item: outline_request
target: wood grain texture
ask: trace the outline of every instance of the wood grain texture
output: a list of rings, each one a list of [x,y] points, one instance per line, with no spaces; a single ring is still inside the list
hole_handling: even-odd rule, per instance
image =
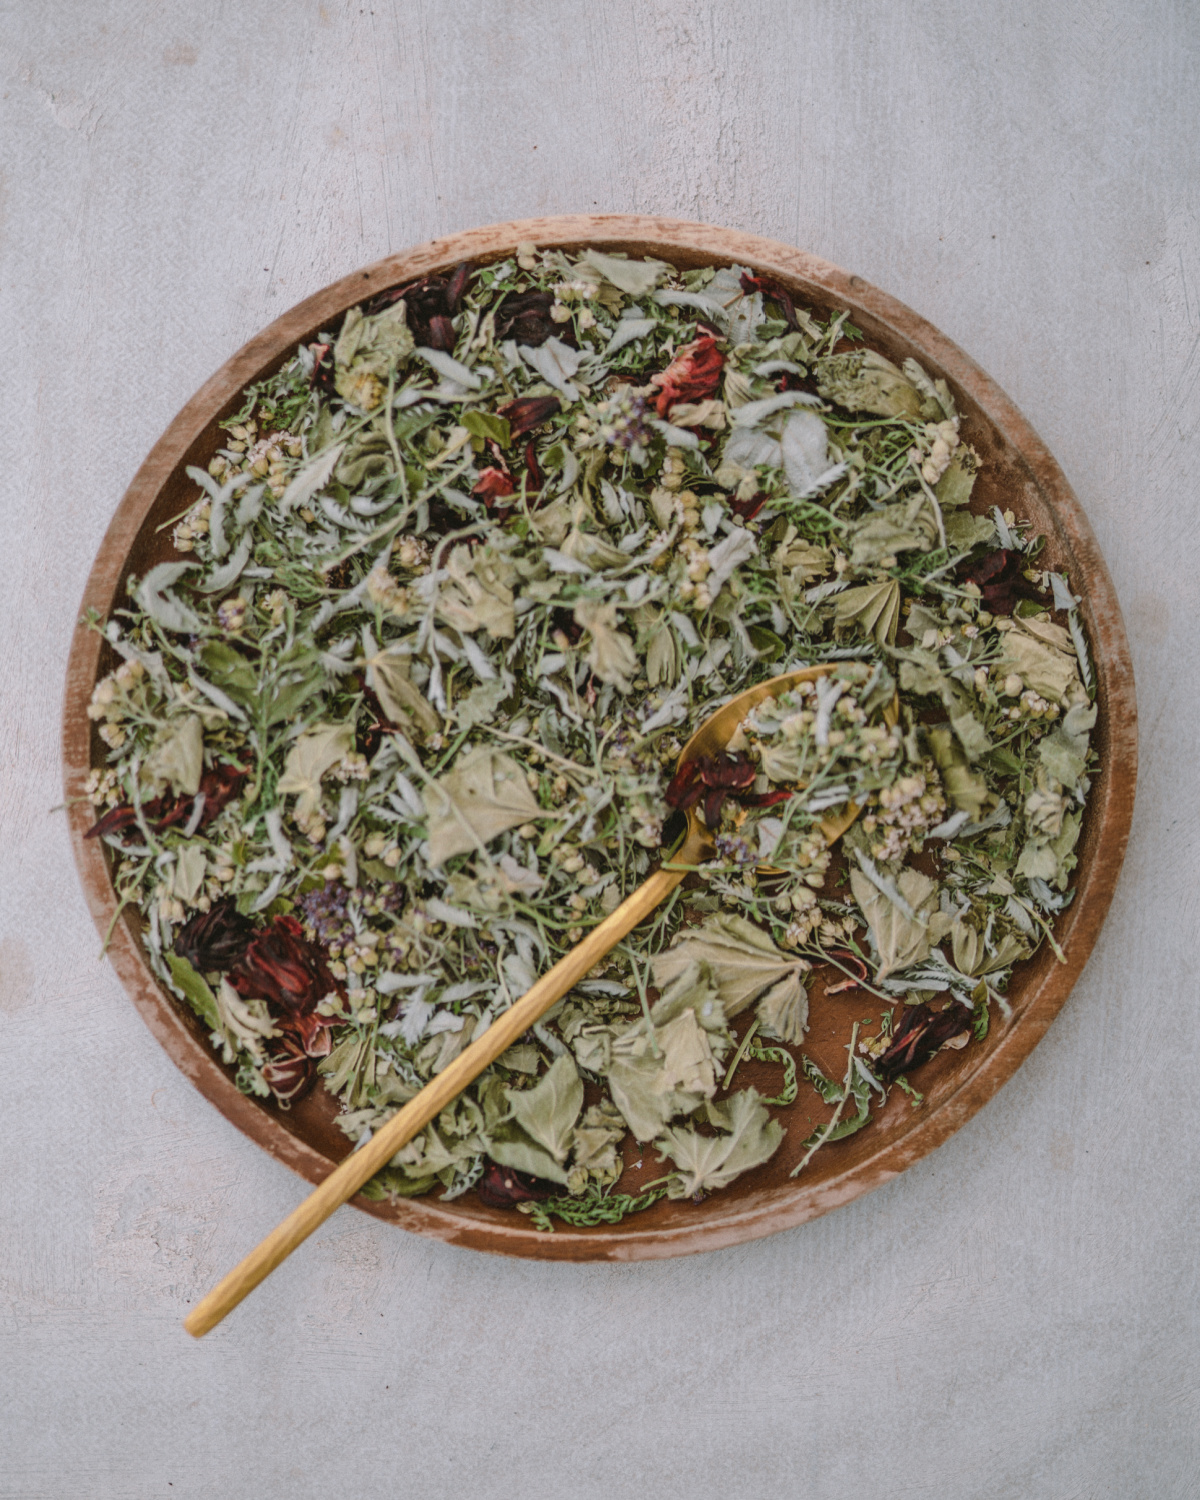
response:
[[[0,444],[0,831],[0,1027],[6,1066],[0,1097],[0,1494],[7,1500],[399,1494],[712,1500],[755,1490],[829,1500],[849,1494],[1001,1500],[1191,1500],[1200,1486],[1200,1366],[1195,1287],[1198,1014],[1194,951],[1200,904],[1200,809],[1194,796],[1200,615],[1194,493],[1200,454],[1200,19],[1177,0],[846,3],[523,0],[284,0],[272,5],[0,4],[0,307],[7,346]],[[801,1228],[711,1255],[629,1265],[546,1265],[470,1254],[345,1210],[208,1340],[187,1340],[178,1320],[253,1237],[291,1210],[303,1187],[195,1093],[144,1027],[98,947],[73,867],[60,802],[60,696],[78,600],[104,531],[139,464],[185,400],[248,338],[304,296],[404,246],[501,219],[599,211],[652,213],[738,226],[804,248],[889,290],[970,352],[1032,420],[1083,502],[1123,605],[1138,686],[1144,754],[1133,835],[1111,914],[1069,1004],[1011,1084],[947,1143],[886,1187]]]

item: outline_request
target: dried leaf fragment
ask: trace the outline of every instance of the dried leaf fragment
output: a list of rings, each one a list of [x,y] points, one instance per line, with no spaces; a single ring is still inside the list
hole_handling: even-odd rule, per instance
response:
[[[437,867],[455,855],[475,850],[509,829],[545,815],[530,790],[520,765],[507,754],[479,745],[457,761],[451,772],[424,788],[423,797],[429,824],[430,862]]]

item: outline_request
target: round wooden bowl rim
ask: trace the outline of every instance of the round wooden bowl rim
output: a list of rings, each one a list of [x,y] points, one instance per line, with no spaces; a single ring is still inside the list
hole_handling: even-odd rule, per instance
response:
[[[582,215],[541,218],[482,227],[407,249],[340,280],[292,308],[233,355],[181,410],[143,463],[112,519],[88,580],[81,607],[106,617],[119,596],[127,556],[159,492],[212,423],[247,384],[281,363],[297,344],[375,292],[471,260],[492,260],[511,253],[521,241],[570,249],[590,245],[684,261],[738,263],[850,308],[943,372],[953,388],[965,393],[1020,456],[1054,516],[1058,539],[1086,587],[1082,608],[1094,650],[1101,720],[1108,747],[1088,807],[1090,859],[1080,862],[1075,900],[1057,926],[1067,962],[1045,968],[1015,1019],[988,1047],[979,1065],[931,1111],[914,1115],[910,1129],[856,1164],[820,1181],[790,1183],[741,1203],[711,1197],[690,1223],[669,1227],[640,1225],[637,1216],[620,1226],[542,1233],[516,1213],[494,1216],[425,1198],[393,1204],[355,1198],[356,1207],[415,1231],[475,1249],[544,1259],[613,1260],[657,1258],[720,1248],[800,1224],[883,1184],[942,1143],[990,1099],[1028,1056],[1061,1008],[1089,957],[1115,890],[1132,818],[1137,762],[1136,710],[1132,669],[1123,622],[1111,579],[1083,509],[1048,450],[1001,389],[958,347],[910,309],[858,277],[790,246],[751,234],[654,216]],[[241,1093],[203,1040],[194,1035],[147,965],[131,914],[115,919],[116,899],[103,846],[83,837],[92,817],[83,790],[90,764],[92,726],[85,713],[98,672],[101,645],[97,633],[79,624],[74,634],[66,682],[63,733],[64,779],[72,846],[88,904],[101,935],[113,930],[108,955],[143,1019],[179,1068],[236,1126],[311,1183],[322,1181],[335,1163],[287,1130],[283,1120]]]

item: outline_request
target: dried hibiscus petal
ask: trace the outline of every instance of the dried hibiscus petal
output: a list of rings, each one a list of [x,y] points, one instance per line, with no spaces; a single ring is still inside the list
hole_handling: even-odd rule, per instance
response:
[[[245,998],[263,998],[293,1017],[311,1015],[321,1000],[336,992],[338,987],[321,951],[304,937],[301,924],[289,914],[281,914],[253,937],[229,977],[235,989]]]
[[[720,381],[724,365],[724,356],[717,347],[717,339],[706,335],[681,348],[665,371],[651,377],[651,384],[659,387],[660,393],[655,399],[655,407],[660,418],[666,418],[672,406],[678,403],[699,401],[712,395]]]
[[[899,1075],[929,1060],[944,1043],[966,1032],[972,1024],[972,1012],[969,1006],[953,1001],[940,1012],[935,1012],[927,1005],[905,1006],[888,1049],[873,1064],[874,1070],[883,1082],[890,1082]]]
[[[489,466],[481,471],[480,475],[472,491],[473,496],[484,501],[490,508],[497,499],[512,495],[515,491],[515,485],[510,475],[499,467]]]
[[[459,306],[468,286],[474,270],[473,262],[461,262],[453,271],[447,284],[445,298],[448,312],[452,316],[457,314]]]
[[[205,829],[241,789],[248,773],[242,767],[222,765],[204,771],[197,794],[205,799],[197,828]],[[173,797],[163,796],[142,804],[142,812],[148,826],[158,833],[189,820],[195,805],[196,798],[185,794]],[[99,837],[119,831],[136,823],[137,815],[131,804],[123,803],[109,810],[85,833],[84,838]]]
[[[744,500],[734,499],[730,509],[744,521],[748,521],[754,519],[762,509],[770,497],[766,491],[760,491]]]
[[[315,1062],[295,1040],[285,1034],[275,1044],[261,1070],[262,1076],[277,1101],[285,1106],[301,1096],[311,1087],[316,1075]]]
[[[542,1200],[559,1195],[563,1191],[559,1185],[526,1173],[488,1161],[483,1174],[476,1186],[478,1197],[485,1206],[497,1208],[511,1208],[522,1202]]]
[[[198,972],[226,971],[238,961],[254,934],[254,926],[250,919],[238,912],[234,898],[224,897],[214,903],[208,912],[198,912],[178,931],[173,944],[175,954],[187,959]]]
[[[537,428],[561,409],[561,402],[557,396],[519,398],[500,406],[496,414],[508,421],[511,437],[515,439]]]
[[[428,322],[428,347],[451,354],[455,348],[456,335],[452,321],[448,316],[436,314]]]
[[[513,339],[519,344],[538,347],[552,336],[559,336],[565,343],[571,340],[566,326],[555,323],[549,314],[555,301],[552,292],[534,292],[508,294],[496,310],[496,332],[498,340]]]
[[[1025,598],[1049,607],[1052,599],[1023,575],[1027,559],[1022,553],[1005,549],[998,549],[973,562],[965,562],[956,570],[960,582],[976,584],[981,590],[981,603],[994,615],[1011,615],[1019,598]]]

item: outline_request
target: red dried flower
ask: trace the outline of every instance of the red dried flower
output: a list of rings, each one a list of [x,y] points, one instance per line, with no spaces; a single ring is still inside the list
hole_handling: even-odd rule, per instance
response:
[[[972,1011],[970,1007],[953,1000],[944,1010],[935,1013],[928,1005],[905,1006],[889,1047],[871,1066],[882,1081],[889,1082],[899,1075],[929,1060],[944,1043],[968,1030],[972,1023]]]
[[[277,1039],[261,1070],[262,1076],[278,1102],[285,1107],[301,1096],[311,1087],[316,1075],[315,1060],[305,1052],[302,1044],[287,1034]]]
[[[301,925],[292,915],[282,914],[253,937],[235,968],[229,974],[230,982],[243,998],[261,998],[283,1013],[280,1019],[283,1030],[295,1033],[309,1057],[327,1055],[331,1046],[327,1029],[334,1020],[316,1014],[317,1004],[340,989],[329,970],[323,952],[304,937]]]
[[[529,477],[529,492],[534,493],[541,490],[543,479],[537,462],[536,447],[532,439],[525,447],[524,457],[527,473]]]
[[[499,1208],[511,1208],[522,1202],[541,1200],[559,1195],[563,1191],[559,1185],[490,1161],[476,1187],[478,1197],[485,1206]]]
[[[665,371],[652,377],[650,383],[661,388],[655,404],[659,417],[665,419],[673,405],[682,402],[695,402],[711,396],[720,381],[724,364],[724,356],[717,347],[717,340],[709,335],[704,335],[678,351],[672,362]]]
[[[550,316],[555,297],[549,292],[532,291],[524,293],[512,293],[505,297],[496,310],[496,334],[498,339],[514,339],[518,344],[537,347],[554,335],[564,342],[573,343],[573,337],[568,325],[556,324]]]
[[[451,316],[456,315],[463,296],[467,289],[474,267],[471,262],[463,262],[458,265],[452,273],[446,288],[445,298],[448,312]]]
[[[482,470],[479,478],[472,491],[473,496],[484,501],[490,509],[496,500],[514,494],[515,486],[510,475],[501,468],[490,466]]]
[[[744,500],[734,499],[730,509],[744,521],[749,521],[754,519],[762,509],[770,497],[766,491],[759,491],[754,495]]]
[[[557,396],[519,398],[500,406],[496,414],[508,421],[511,436],[514,440],[537,428],[560,410],[561,402]]]
[[[198,791],[205,799],[198,826],[199,830],[206,828],[241,789],[249,772],[240,767],[223,764],[204,771]],[[165,795],[142,804],[143,817],[155,833],[188,821],[194,807],[194,798],[186,794],[169,797]],[[103,836],[134,825],[137,820],[135,811],[131,804],[123,803],[109,810],[84,834],[85,838]]]
[[[178,931],[173,946],[176,954],[187,959],[199,973],[228,970],[241,957],[254,933],[253,922],[238,912],[234,898],[224,897],[213,904],[208,912],[198,912]]]
[[[451,354],[455,348],[456,336],[453,323],[449,317],[441,314],[437,314],[430,318],[428,325],[427,346]]]
[[[1021,552],[999,549],[988,553],[981,559],[961,564],[957,570],[959,581],[973,583],[980,587],[982,605],[994,615],[1011,615],[1019,598],[1026,598],[1048,607],[1052,601],[1049,596],[1024,577],[1026,559]]]
[[[701,757],[680,767],[665,793],[667,805],[682,812],[693,806],[703,797],[706,824],[711,828],[715,827],[725,800],[730,793],[752,786],[756,776],[755,766],[743,755],[723,752],[715,756]]]

